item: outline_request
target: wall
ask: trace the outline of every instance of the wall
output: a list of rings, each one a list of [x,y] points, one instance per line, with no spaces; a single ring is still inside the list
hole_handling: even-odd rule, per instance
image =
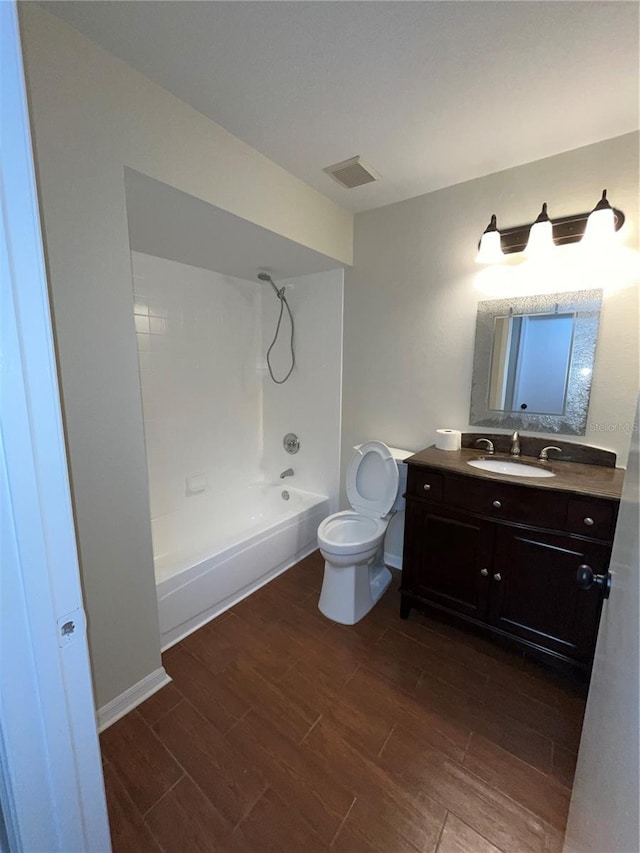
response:
[[[262,376],[255,370],[261,349],[260,323],[261,291],[256,283],[132,251],[135,318],[139,355],[152,522],[158,517],[184,509],[189,499],[186,495],[186,477],[203,474],[208,488],[216,489],[219,484],[256,481],[262,462]]]
[[[20,9],[21,33],[26,69],[75,513],[97,706],[103,706],[160,666],[158,618],[154,584],[142,410],[133,316],[133,303],[123,168],[129,167],[347,264],[351,261],[352,217],[334,204],[33,3],[23,3]]]
[[[375,437],[398,447],[417,450],[434,442],[434,430],[441,426],[468,429],[468,423],[477,301],[488,298],[475,289],[477,242],[492,213],[506,226],[534,220],[544,200],[548,202],[551,218],[591,210],[605,186],[612,203],[626,213],[626,246],[638,248],[638,133],[633,133],[355,216],[354,267],[346,272],[345,285],[343,408],[343,472],[352,444]],[[598,341],[587,432],[583,441],[617,451],[620,465],[625,465],[638,383],[638,287],[627,286],[605,294]],[[600,282],[604,288],[614,283],[612,274]]]
[[[274,384],[264,369],[264,450],[266,479],[277,479],[283,470],[292,466],[296,474],[288,483],[299,488],[330,496],[332,510],[337,509],[340,475],[340,424],[342,353],[343,275],[341,270],[314,274],[276,283],[287,287],[286,294],[295,318],[296,369],[284,385]],[[262,334],[263,354],[273,340],[279,312],[279,302],[268,283],[262,292],[263,310]],[[276,378],[283,378],[289,366],[289,325],[285,310],[280,336],[272,354],[271,361]],[[289,432],[297,433],[302,447],[296,456],[286,453],[282,445],[283,436]]]

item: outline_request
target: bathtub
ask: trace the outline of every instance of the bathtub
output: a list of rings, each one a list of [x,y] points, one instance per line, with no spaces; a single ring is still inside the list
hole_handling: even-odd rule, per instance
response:
[[[187,498],[183,509],[152,520],[152,532],[162,648],[166,649],[294,564],[315,549],[318,524],[331,512],[329,498],[293,488],[286,484],[268,484],[260,483],[230,492],[213,495],[209,492]],[[281,494],[286,491],[290,498],[285,501]]]

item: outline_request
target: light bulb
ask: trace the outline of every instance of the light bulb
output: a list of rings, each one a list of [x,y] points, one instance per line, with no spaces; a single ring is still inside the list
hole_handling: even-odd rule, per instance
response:
[[[585,232],[580,243],[585,246],[590,250],[608,248],[613,243],[615,234],[615,217],[613,209],[610,205],[606,197],[606,189],[605,189],[599,202],[589,216],[587,220]]]
[[[505,257],[501,247],[500,233],[497,229],[497,221],[495,213],[491,218],[490,222],[481,239],[478,253],[475,259],[476,263],[485,264],[501,263]]]
[[[555,251],[555,245],[553,241],[553,228],[552,223],[547,214],[547,203],[545,202],[538,217],[530,229],[529,238],[525,250],[525,254],[528,259],[535,260],[541,259],[547,257]]]

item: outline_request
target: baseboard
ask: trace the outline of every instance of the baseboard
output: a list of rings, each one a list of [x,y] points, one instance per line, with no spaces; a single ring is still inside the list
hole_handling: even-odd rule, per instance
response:
[[[101,732],[120,719],[167,684],[172,680],[163,667],[161,666],[104,706],[97,710],[97,719],[98,731]]]
[[[385,552],[383,559],[384,563],[387,567],[396,569],[402,571],[402,557],[392,554]]]

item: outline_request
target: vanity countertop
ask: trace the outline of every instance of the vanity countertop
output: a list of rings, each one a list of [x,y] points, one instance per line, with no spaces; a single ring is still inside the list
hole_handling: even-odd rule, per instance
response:
[[[525,487],[566,492],[619,500],[621,496],[624,477],[624,469],[581,463],[552,460],[543,464],[533,457],[521,456],[517,461],[544,468],[553,472],[556,476],[547,478],[526,478],[495,473],[475,468],[467,464],[470,459],[493,458],[507,461],[511,458],[507,455],[500,453],[490,456],[476,449],[463,448],[458,451],[440,451],[434,446],[430,446],[405,460],[410,464],[439,469],[452,473],[483,479],[503,482]]]

